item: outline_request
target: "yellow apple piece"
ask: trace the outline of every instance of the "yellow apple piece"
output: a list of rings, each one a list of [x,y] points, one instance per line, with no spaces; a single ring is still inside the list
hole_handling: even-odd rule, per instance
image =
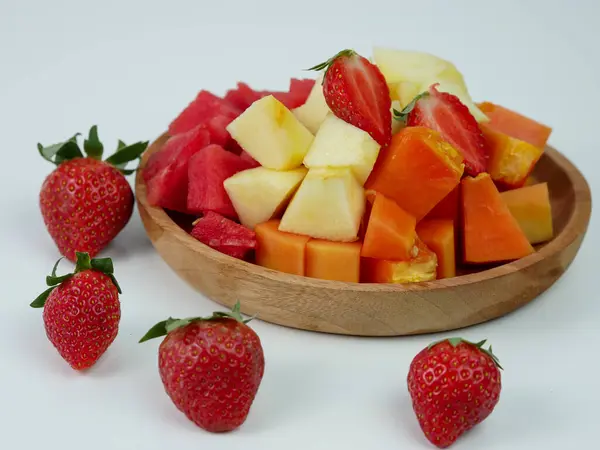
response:
[[[309,168],[328,167],[350,167],[362,187],[372,170],[380,150],[380,145],[366,132],[344,121],[332,114],[328,114],[318,131],[312,144],[304,160],[304,165]]]
[[[322,83],[322,74],[316,81],[305,103],[302,105],[292,110],[292,112],[296,117],[312,134],[316,134],[319,128],[330,111],[330,109],[326,102],[323,92]]]
[[[313,134],[304,126],[288,108],[271,95],[258,99],[247,109],[227,126],[227,130],[230,134],[245,151],[264,167],[277,170],[285,170],[294,169],[300,166],[314,138]]]
[[[301,167],[287,171],[278,171],[262,167],[258,167],[242,171],[224,181],[224,187],[237,213],[241,223],[252,230],[259,223],[268,221],[281,213],[287,204],[306,174],[308,169]]]
[[[365,196],[363,188],[357,180],[350,168],[312,168],[308,172],[289,204],[280,222],[279,230],[327,240],[343,242],[357,241],[359,228],[365,208]]]
[[[373,50],[373,58],[388,83],[396,83],[408,81],[420,85],[422,80],[440,74],[450,66],[449,62],[428,53],[414,51],[393,49],[381,47],[375,47]]]

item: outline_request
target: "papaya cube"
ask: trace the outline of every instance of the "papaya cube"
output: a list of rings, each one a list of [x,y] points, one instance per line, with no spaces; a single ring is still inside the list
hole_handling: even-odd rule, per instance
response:
[[[536,244],[548,241],[553,238],[553,229],[552,212],[547,183],[541,183],[534,185],[528,186],[504,192],[501,195],[513,216],[517,221],[531,244]]]
[[[512,137],[508,135],[494,130],[485,124],[481,124],[480,127],[484,136],[489,153],[488,168],[488,172],[494,181],[500,188],[507,189],[511,189],[522,187],[526,182],[528,177],[533,170],[537,162],[542,155],[543,149]]]
[[[271,220],[256,225],[255,232],[257,241],[255,258],[257,264],[267,268],[291,274],[305,276],[306,245],[310,238],[305,236],[279,231],[279,220]]]
[[[365,185],[366,189],[377,191],[396,202],[399,206],[419,220],[432,210],[434,206],[450,193],[459,183],[464,170],[463,158],[459,152],[443,139],[438,132],[424,127],[406,127],[393,136],[389,146],[381,150],[379,157],[371,174]]]
[[[306,276],[316,278],[335,281],[352,282],[358,283],[360,278],[360,262],[361,242],[344,243],[317,239],[311,239],[306,246]]]
[[[409,260],[401,261],[397,261],[368,258],[362,258],[361,267],[361,282],[368,283],[410,283],[436,280],[437,260],[437,255],[431,250],[417,237],[414,254]]]
[[[460,191],[460,183],[432,209],[424,219],[449,219],[457,222],[459,215]]]
[[[437,273],[437,279],[456,277],[456,259],[455,248],[454,221],[451,219],[432,219],[430,220],[423,220],[417,224],[417,234],[427,247],[436,253],[438,262]]]
[[[461,188],[462,196],[463,230],[462,237],[464,249],[463,254],[465,262],[470,264],[504,262],[518,259],[531,254],[534,250],[509,209],[488,173],[481,173],[475,177],[467,177],[463,179]]]
[[[548,139],[553,129],[521,114],[490,102],[484,102],[477,105],[490,120],[485,125],[496,131],[505,134],[521,141],[525,141],[534,146],[543,149],[546,145]]]

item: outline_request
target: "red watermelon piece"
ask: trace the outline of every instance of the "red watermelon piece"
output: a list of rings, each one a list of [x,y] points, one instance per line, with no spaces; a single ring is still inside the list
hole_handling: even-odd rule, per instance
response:
[[[298,79],[292,78],[290,82],[290,86],[289,91],[291,99],[297,105],[296,107],[303,105],[307,100],[309,95],[315,84],[316,80],[314,79]]]
[[[246,168],[254,168],[260,166],[260,163],[255,160],[249,153],[244,150],[243,149],[239,155],[242,160],[246,162],[247,162],[248,167]]]
[[[261,98],[260,94],[252,89],[247,84],[242,82],[238,82],[236,88],[228,91],[224,97],[224,99],[242,111],[246,109],[255,101]]]
[[[241,113],[241,109],[232,104],[226,100],[215,95],[208,91],[203,90],[198,93],[196,98],[180,113],[176,119],[171,122],[168,131],[171,136],[188,131],[197,126],[203,124],[208,124],[214,118],[218,116],[225,116],[233,119]]]
[[[215,212],[209,211],[201,218],[194,222],[194,227],[191,232],[192,236],[201,242],[216,250],[242,260],[247,255],[249,251],[256,248],[256,237],[253,231]]]
[[[223,147],[229,144],[232,139],[229,133],[226,128],[229,124],[233,121],[234,117],[223,115],[217,115],[208,121],[206,125],[211,137],[211,143],[219,145]]]
[[[187,213],[188,165],[190,158],[210,143],[210,135],[206,129],[201,126],[169,138],[160,150],[153,153],[149,158],[143,170],[143,177],[146,184],[148,202],[152,205],[180,212]]]
[[[189,178],[187,204],[188,211],[198,214],[213,211],[230,218],[237,219],[237,215],[229,197],[223,185],[224,181],[238,172],[249,168],[249,164],[239,156],[227,151],[220,146],[211,144],[193,157],[190,161],[188,169]]]

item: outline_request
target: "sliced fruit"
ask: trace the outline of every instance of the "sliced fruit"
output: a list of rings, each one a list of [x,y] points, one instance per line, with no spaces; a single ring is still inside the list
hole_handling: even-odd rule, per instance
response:
[[[334,241],[350,242],[358,239],[357,234],[365,207],[364,190],[353,174],[350,168],[314,168],[309,170],[307,174],[287,208],[281,220],[280,230]]]
[[[233,175],[248,168],[248,163],[243,160],[239,156],[225,150],[220,146],[211,144],[193,156],[190,160],[188,169],[187,212],[194,214],[199,214],[212,211],[233,219],[237,219],[237,215],[232,203],[223,185],[224,181]]]
[[[303,236],[284,232],[279,230],[279,220],[272,220],[259,224],[255,227],[255,231],[257,240],[256,257],[256,263],[264,267],[282,272],[303,276],[305,276],[306,245],[310,238],[307,236]]]
[[[552,239],[553,235],[553,228],[552,211],[547,183],[541,183],[524,187],[508,191],[501,193],[501,196],[513,216],[517,221],[520,227],[531,244],[536,244],[546,242]]]
[[[481,127],[489,153],[488,171],[494,181],[501,189],[513,189],[523,186],[543,153],[543,149],[509,136],[503,133],[495,131],[483,123]]]
[[[360,264],[361,242],[355,242],[348,243],[338,242],[334,242],[325,240],[311,239],[306,246],[306,276],[320,279],[347,282],[353,282],[358,283],[360,280]]]
[[[287,171],[278,171],[261,167],[242,171],[225,180],[223,186],[236,211],[241,223],[252,230],[259,223],[265,222],[277,216],[282,212],[306,174],[307,169],[303,167]]]
[[[401,121],[397,120],[393,117],[392,116],[391,125],[391,131],[392,135],[395,134],[402,129],[404,124]],[[391,109],[393,114],[394,109],[395,110],[401,110],[402,108],[400,101],[396,100],[392,100],[392,104]]]
[[[424,82],[421,86],[423,91],[427,90],[431,85],[437,85],[438,92],[445,92],[454,95],[459,99],[461,103],[465,105],[474,118],[479,123],[485,123],[489,121],[489,119],[478,107],[473,101],[464,84],[458,84],[443,78],[443,73],[441,75],[430,79]]]
[[[376,193],[372,204],[362,247],[361,256],[370,258],[394,260],[407,260],[412,257],[415,244],[416,232],[415,233],[416,219],[400,207],[393,200],[386,198],[382,193]]]
[[[361,267],[361,282],[368,283],[410,283],[436,280],[437,255],[432,251],[417,237],[415,256],[406,261],[396,261],[367,258],[362,258]]]
[[[463,155],[465,167],[465,173],[475,175],[486,170],[488,157],[484,139],[480,127],[466,106],[454,95],[438,91],[437,85],[432,85],[427,91],[416,97],[414,101],[395,117],[401,120],[405,120],[408,126],[423,126],[439,132],[443,138]]]
[[[304,160],[304,165],[309,168],[326,167],[350,167],[360,184],[364,184],[372,170],[380,150],[380,145],[366,132],[340,119],[332,114],[328,114],[318,131],[312,144]]]
[[[405,81],[405,82],[394,83],[391,89],[391,93],[392,99],[399,101],[399,107],[394,108],[397,110],[400,110],[404,108],[413,101],[416,96],[422,92],[420,85]]]
[[[440,134],[433,130],[423,127],[408,127],[403,129],[393,137],[390,145],[382,150],[371,174],[365,185],[366,189],[377,191],[395,201],[399,206],[419,220],[432,210],[434,206],[452,191],[458,184],[463,173],[464,167],[461,154],[442,138]]]
[[[463,230],[462,237],[464,249],[463,254],[466,263],[495,263],[515,260],[531,254],[534,250],[504,201],[489,174],[483,173],[475,177],[467,177],[462,180],[461,192],[462,196]]]
[[[455,222],[455,224],[458,223],[459,215],[460,193],[460,183],[432,209],[424,219],[449,219]]]
[[[437,270],[437,279],[449,278],[456,276],[456,260],[455,245],[454,224],[453,220],[442,219],[421,220],[417,226],[417,234],[427,247],[436,253],[438,263]]]
[[[168,132],[171,136],[188,131],[199,125],[204,125],[208,124],[210,120],[218,116],[223,116],[232,119],[236,117],[241,113],[240,109],[226,100],[215,95],[208,91],[202,90],[198,94],[194,100],[187,106],[169,126]]]
[[[252,103],[261,98],[261,94],[255,91],[247,84],[242,82],[238,82],[235,89],[228,90],[224,98],[228,102],[233,105],[241,111],[245,111]]]
[[[505,134],[519,140],[527,142],[543,150],[553,129],[534,120],[516,112],[490,102],[484,102],[477,105],[490,119],[488,127],[494,130]]]
[[[187,212],[188,181],[188,165],[191,157],[211,143],[209,132],[201,125],[187,132],[170,137],[160,150],[153,153],[149,158],[143,170],[143,175],[147,191],[147,201],[151,205],[185,213]]]
[[[243,161],[247,162],[249,168],[259,167],[260,165],[249,153],[243,150],[239,153],[239,155]]]
[[[320,76],[315,83],[305,103],[302,105],[292,110],[293,113],[296,117],[312,134],[316,134],[319,128],[330,110],[323,94],[322,81],[322,76]]]
[[[256,248],[256,237],[254,232],[245,227],[214,212],[209,211],[202,218],[195,220],[191,235],[206,245],[220,252],[239,259],[244,259],[250,251]]]
[[[382,146],[387,145],[391,138],[391,101],[389,89],[385,79],[377,66],[352,50],[345,49],[341,51],[327,61],[312,68],[312,70],[325,70],[323,82],[323,93],[326,101],[333,114],[348,123],[367,132]]]
[[[238,117],[228,125],[227,129],[231,135],[241,146],[247,152],[264,167],[277,170],[287,170],[296,168],[300,166],[314,138],[311,132],[279,101],[270,95],[255,102]]]
[[[417,85],[421,85],[423,80],[428,79],[445,71],[452,65],[449,62],[430,54],[421,52],[391,49],[382,47],[375,47],[373,50],[373,59],[383,74],[388,83],[411,82]]]

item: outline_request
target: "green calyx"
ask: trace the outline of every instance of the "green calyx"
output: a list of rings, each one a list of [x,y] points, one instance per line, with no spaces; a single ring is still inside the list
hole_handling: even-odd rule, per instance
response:
[[[55,273],[62,258],[62,256],[55,264],[50,275],[46,277],[46,283],[49,288],[39,295],[29,306],[36,308],[44,307],[46,301],[51,292],[62,283],[70,278],[77,273],[89,270],[95,270],[103,273],[109,277],[118,290],[119,294],[123,293],[114,275],[113,261],[109,258],[103,258],[91,259],[88,253],[82,252],[76,252],[76,264],[74,272],[59,276]]]
[[[98,130],[96,124],[89,129],[88,137],[84,139],[83,148],[83,153],[78,143],[78,138],[82,133],[77,133],[66,141],[44,147],[42,144],[38,143],[37,147],[40,154],[43,158],[57,166],[66,161],[78,158],[82,158],[86,156],[93,159],[102,160],[104,147],[98,136]],[[116,152],[104,161],[114,166],[125,175],[133,173],[138,169],[126,169],[128,163],[136,159],[139,160],[150,142],[146,141],[127,145],[119,139]]]
[[[475,343],[464,339],[459,337],[454,337],[452,338],[448,338],[431,343],[428,347],[429,350],[436,345],[444,342],[448,342],[452,347],[457,347],[459,344],[464,343],[471,345],[475,347],[480,351],[484,353],[490,357],[498,368],[504,370],[500,364],[499,360],[492,350],[491,344],[487,350],[482,346],[487,342],[487,338],[481,341]]]
[[[188,325],[195,322],[217,320],[226,318],[229,319],[233,319],[241,323],[246,324],[257,316],[254,316],[247,319],[244,319],[240,311],[240,302],[238,301],[234,306],[230,312],[213,312],[212,316],[204,317],[194,317],[179,319],[170,317],[166,320],[160,322],[155,325],[140,339],[139,343],[141,343],[155,338],[165,336],[174,330]]]
[[[335,60],[341,57],[351,57],[357,54],[354,50],[346,49],[339,52],[335,55],[326,61],[316,65],[306,70],[313,71],[320,71],[325,69],[325,75]],[[323,76],[323,81],[325,78]]]
[[[419,100],[430,95],[429,91],[424,91],[416,96],[409,104],[405,106],[401,112],[393,108],[393,115],[394,119],[405,123],[407,122],[408,116],[412,111]]]

